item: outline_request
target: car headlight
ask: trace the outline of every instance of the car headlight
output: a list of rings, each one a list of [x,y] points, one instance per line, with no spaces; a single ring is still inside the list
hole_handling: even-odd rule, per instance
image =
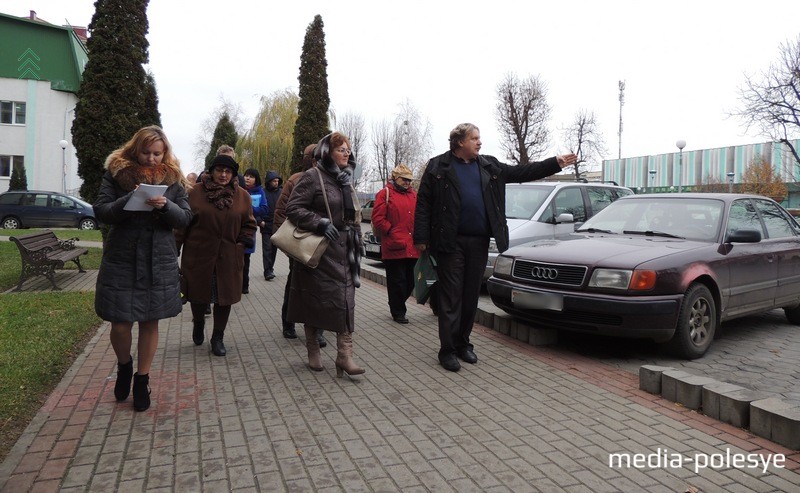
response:
[[[590,287],[617,289],[644,290],[652,289],[655,285],[657,277],[656,271],[645,270],[601,269],[595,269],[589,282]]]
[[[496,259],[494,267],[494,274],[507,275],[511,275],[513,264],[513,258],[500,255]]]
[[[499,251],[497,248],[496,240],[494,238],[490,238],[489,249],[489,253],[499,253]]]
[[[610,269],[596,269],[593,273],[589,282],[589,287],[620,289],[628,289],[628,288],[632,274],[632,270]]]

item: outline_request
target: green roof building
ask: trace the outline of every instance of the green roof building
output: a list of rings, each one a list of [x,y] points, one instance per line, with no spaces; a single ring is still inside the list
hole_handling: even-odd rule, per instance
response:
[[[32,10],[29,17],[22,18],[0,13],[0,192],[7,190],[13,166],[24,165],[29,189],[60,191],[69,193],[76,192],[80,185],[74,148],[71,144],[71,129],[77,97],[88,55],[85,45],[85,28],[61,27],[40,20]]]

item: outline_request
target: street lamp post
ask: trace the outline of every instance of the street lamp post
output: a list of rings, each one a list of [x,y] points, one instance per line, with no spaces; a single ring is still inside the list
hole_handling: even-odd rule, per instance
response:
[[[733,193],[733,186],[735,174],[734,172],[729,172],[727,173],[728,181],[728,193]]]
[[[681,193],[682,189],[682,150],[686,145],[686,141],[681,139],[676,142],[676,145],[679,149],[679,165],[678,188],[678,193]]]
[[[648,171],[650,178],[650,184],[651,188],[654,187],[654,182],[656,174],[657,171],[655,169],[651,169]]]
[[[67,169],[66,164],[66,149],[69,143],[65,140],[60,140],[59,144],[62,149],[62,192],[66,194]]]

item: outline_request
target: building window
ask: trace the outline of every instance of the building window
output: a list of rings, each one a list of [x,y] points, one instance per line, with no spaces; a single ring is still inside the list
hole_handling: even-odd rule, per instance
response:
[[[21,170],[24,163],[24,156],[18,156],[0,155],[0,178],[10,178],[14,166],[18,167]]]
[[[21,125],[26,123],[26,103],[22,102],[6,101],[0,101],[0,124],[17,124]]]

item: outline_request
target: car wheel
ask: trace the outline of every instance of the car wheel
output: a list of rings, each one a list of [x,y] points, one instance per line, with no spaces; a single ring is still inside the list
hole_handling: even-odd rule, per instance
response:
[[[695,359],[700,357],[705,353],[712,343],[717,325],[715,301],[707,287],[701,284],[694,284],[687,290],[680,310],[679,317],[675,333],[669,343],[677,355],[689,359]]]
[[[96,229],[96,223],[94,219],[89,218],[85,218],[80,221],[79,225],[79,229],[84,230],[92,230]]]
[[[19,220],[15,217],[7,217],[3,219],[2,225],[3,229],[17,229],[21,228],[21,224]]]
[[[796,325],[800,325],[800,305],[792,308],[784,308],[784,312],[786,317],[789,322]]]

